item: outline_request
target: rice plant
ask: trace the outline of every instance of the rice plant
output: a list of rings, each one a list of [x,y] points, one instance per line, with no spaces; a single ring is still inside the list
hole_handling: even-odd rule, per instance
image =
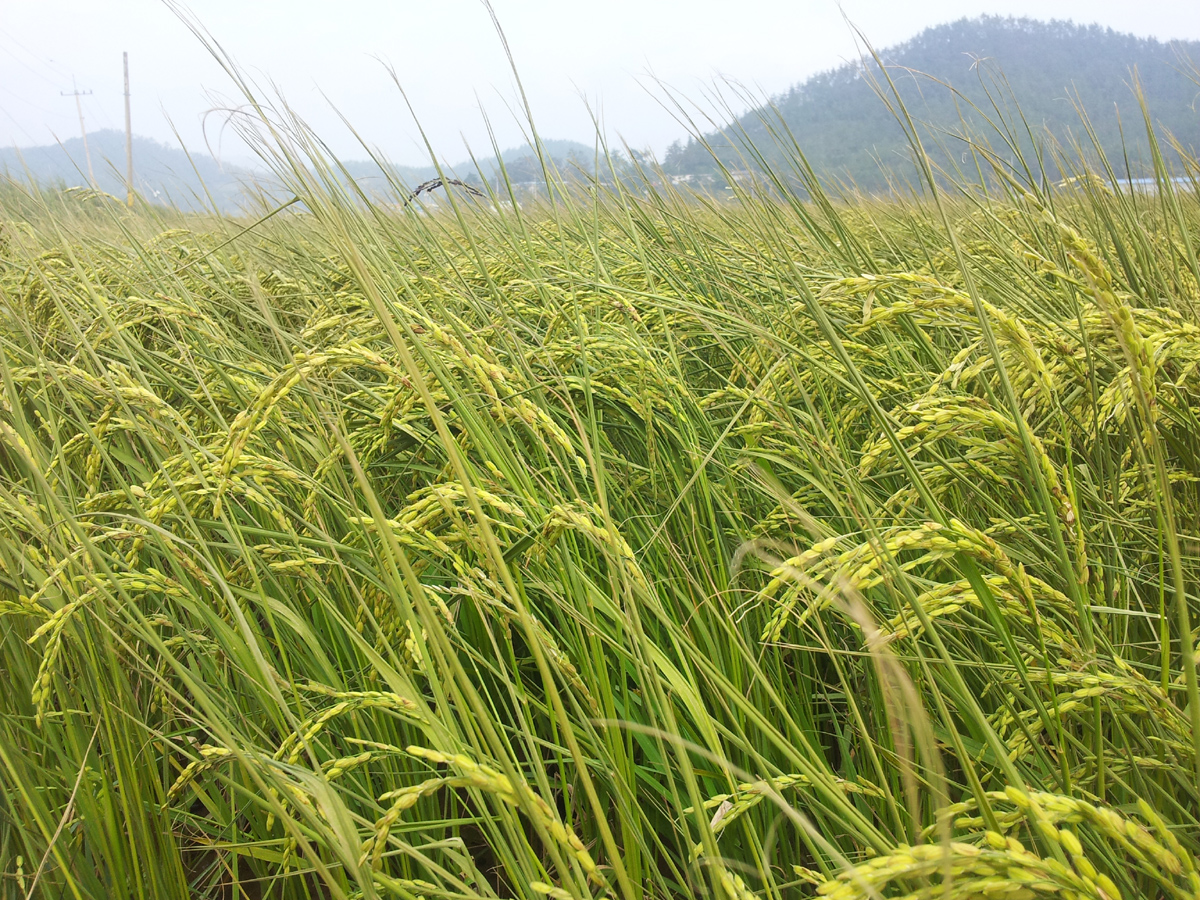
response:
[[[1200,897],[1200,704],[1195,677],[1200,559],[1200,210],[1195,156],[1156,150],[1157,191],[1130,190],[1094,153],[1047,147],[1065,179],[1007,164],[982,141],[970,144],[981,178],[931,171],[909,199],[826,195],[787,134],[773,130],[792,169],[762,166],[720,200],[680,191],[651,171],[585,183],[548,171],[549,195],[532,205],[446,193],[437,211],[399,184],[392,205],[358,194],[317,140],[288,115],[264,119],[263,149],[292,198],[289,208],[256,221],[197,217],[3,185],[0,263],[0,886],[4,898],[567,898]]]

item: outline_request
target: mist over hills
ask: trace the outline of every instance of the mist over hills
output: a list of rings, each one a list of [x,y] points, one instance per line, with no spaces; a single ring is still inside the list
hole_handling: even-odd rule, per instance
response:
[[[175,205],[184,210],[194,210],[214,205],[223,210],[232,211],[244,203],[253,187],[255,173],[245,168],[222,164],[206,153],[190,153],[135,134],[133,144],[135,190],[149,202]],[[57,144],[24,148],[0,148],[0,171],[21,182],[31,178],[44,187],[88,187],[88,166],[82,138],[74,137]],[[125,195],[125,134],[108,128],[88,134],[88,143],[97,189],[123,199]]]
[[[173,205],[188,211],[214,208],[230,213],[247,210],[260,195],[277,195],[281,189],[271,174],[263,168],[222,163],[205,153],[190,153],[135,134],[133,141],[135,189],[148,202]],[[55,145],[0,149],[0,172],[19,181],[31,179],[46,188],[88,187],[88,168],[82,138],[75,137]],[[369,195],[395,195],[397,185],[409,189],[438,175],[436,166],[408,166],[385,163],[387,172],[373,160],[348,160],[341,163],[346,173]],[[125,134],[115,130],[102,130],[88,134],[88,145],[97,189],[123,199],[125,195]],[[533,149],[527,144],[501,152],[510,180],[517,183],[542,181],[541,166]],[[542,145],[560,168],[576,166],[590,170],[594,156],[593,147],[575,141],[548,139]],[[501,170],[496,156],[444,166],[445,173],[479,184],[484,177],[494,181]]]
[[[510,181],[515,184],[534,184],[545,181],[541,165],[533,146],[526,144],[502,151],[499,158],[492,156],[467,160],[442,167],[445,174],[479,186],[485,178],[494,184],[501,176],[501,158]],[[577,141],[557,139],[542,139],[542,145],[546,153],[560,171],[578,170],[593,171],[595,152],[593,147]],[[388,174],[375,161],[342,161],[341,166],[367,192],[385,193],[389,186]],[[386,164],[390,172],[392,180],[410,188],[422,182],[438,177],[438,169],[432,165],[420,167]]]
[[[1162,43],[1095,26],[986,16],[929,28],[910,40],[878,53],[913,118],[919,121],[924,135],[945,147],[930,153],[940,165],[962,164],[963,144],[946,133],[962,133],[964,120],[972,133],[987,134],[1002,156],[1009,157],[985,119],[1005,120],[1023,149],[1031,149],[1026,123],[1035,135],[1053,134],[1059,141],[1088,140],[1075,104],[1085,111],[1103,151],[1123,169],[1127,150],[1132,176],[1144,174],[1147,144],[1142,113],[1132,86],[1135,70],[1153,122],[1188,146],[1200,145],[1200,115],[1195,101],[1200,90],[1200,41]],[[751,167],[738,151],[748,138],[769,158],[778,156],[767,122],[784,121],[817,174],[852,182],[865,189],[881,189],[891,175],[912,175],[909,146],[899,122],[871,86],[884,74],[875,61],[853,62],[815,76],[737,118],[731,128],[705,135],[704,140],[732,170]],[[703,142],[691,139],[671,145],[664,158],[664,169],[679,177],[713,172],[716,167]]]

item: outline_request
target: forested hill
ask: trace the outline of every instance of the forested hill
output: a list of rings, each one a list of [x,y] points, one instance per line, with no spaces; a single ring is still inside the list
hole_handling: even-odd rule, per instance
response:
[[[977,134],[989,131],[983,117],[997,118],[988,94],[998,99],[1006,117],[1012,117],[1014,99],[1028,123],[1039,136],[1048,129],[1060,140],[1087,139],[1073,99],[1085,109],[1107,155],[1123,164],[1122,128],[1135,177],[1145,162],[1145,127],[1133,86],[1133,70],[1141,81],[1153,121],[1188,146],[1200,146],[1199,62],[1200,41],[1163,43],[1093,26],[985,16],[930,28],[908,41],[879,53],[911,113],[922,125],[923,136],[938,135],[947,152],[931,151],[938,162],[962,161],[962,145],[945,132],[961,133],[963,116]],[[870,85],[881,73],[876,63],[851,63],[817,75],[772,100],[778,115],[765,106],[745,114],[728,130],[705,137],[732,169],[748,167],[735,148],[747,137],[762,149],[771,146],[764,120],[783,118],[818,175],[854,180],[862,188],[877,189],[886,183],[884,169],[902,176],[911,173],[909,145],[898,122]],[[711,154],[696,140],[671,145],[663,163],[671,174],[707,173],[715,170]],[[938,80],[950,84],[981,110],[974,110]],[[993,130],[992,144],[1000,145]]]

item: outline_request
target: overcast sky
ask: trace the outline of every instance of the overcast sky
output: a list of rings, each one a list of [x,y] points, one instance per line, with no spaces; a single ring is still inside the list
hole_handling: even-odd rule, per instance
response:
[[[770,95],[858,55],[847,17],[879,48],[902,41],[931,25],[985,13],[1075,20],[1160,39],[1200,39],[1200,0],[842,0],[737,0],[494,0],[542,135],[591,141],[594,134],[586,104],[600,111],[608,136],[659,152],[684,132],[658,101],[655,79],[692,98],[701,99],[717,79],[728,78]],[[274,84],[338,154],[351,159],[365,156],[330,105],[342,113],[368,142],[399,163],[425,162],[415,126],[384,66],[393,67],[438,153],[452,161],[462,158],[464,140],[486,155],[489,144],[480,109],[487,109],[504,148],[523,140],[509,108],[515,103],[514,82],[486,8],[476,0],[192,0],[189,10],[253,78]],[[162,0],[0,0],[0,145],[30,146],[79,135],[71,84],[94,93],[82,98],[87,129],[123,128],[121,52],[130,53],[134,132],[172,142],[171,121],[189,147],[204,149],[204,112],[236,96],[228,78],[192,33]],[[220,137],[220,116],[209,116],[206,129],[214,150]],[[235,159],[245,152],[225,135],[224,158]]]

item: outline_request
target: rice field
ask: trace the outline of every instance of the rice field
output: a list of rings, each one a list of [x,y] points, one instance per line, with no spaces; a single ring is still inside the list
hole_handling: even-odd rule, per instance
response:
[[[718,200],[677,190],[651,172],[592,183],[556,176],[539,204],[442,192],[437,211],[358,196],[314,140],[299,128],[273,147],[277,173],[297,203],[260,223],[123,207],[101,198],[0,186],[0,890],[3,898],[722,898],[1200,898],[1200,707],[1196,666],[1200,591],[1200,208],[1195,157],[1156,151],[1158,190],[1131,190],[1101,162],[1061,153],[1068,179],[1048,179],[973,147],[989,189],[950,172],[907,198],[832,197],[817,189],[798,152]]]

